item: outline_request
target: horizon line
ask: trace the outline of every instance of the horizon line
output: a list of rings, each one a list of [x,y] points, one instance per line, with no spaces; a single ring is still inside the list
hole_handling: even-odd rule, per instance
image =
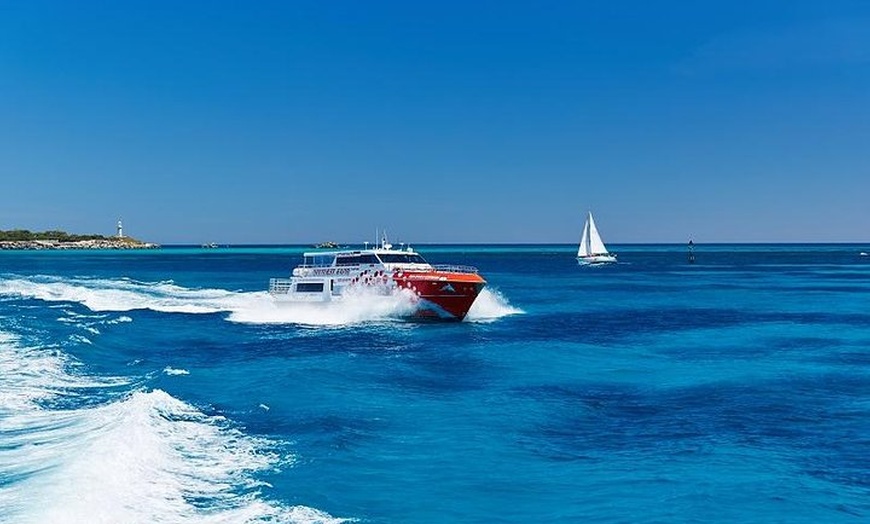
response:
[[[733,241],[692,242],[693,246],[706,245],[863,245],[870,244],[870,240],[865,241]],[[441,246],[445,245],[458,246],[489,246],[493,245],[514,246],[576,246],[577,242],[415,242],[413,243],[402,243],[403,246],[424,245],[430,245]],[[286,243],[251,243],[213,242],[218,246],[236,246],[240,247],[273,246],[316,247],[317,243],[306,242]],[[608,246],[659,245],[687,246],[689,242],[657,241],[648,242],[608,242]],[[200,243],[188,243],[182,242],[162,243],[156,242],[162,246],[191,247],[208,247]],[[338,248],[328,248],[335,249],[365,245],[362,243],[343,244]],[[369,242],[370,247],[375,243]]]

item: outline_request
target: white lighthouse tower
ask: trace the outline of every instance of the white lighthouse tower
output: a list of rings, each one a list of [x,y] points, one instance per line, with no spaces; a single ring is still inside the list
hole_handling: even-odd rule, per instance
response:
[[[118,238],[122,238],[124,237],[123,232],[122,219],[121,221],[120,217],[117,223],[117,236]]]

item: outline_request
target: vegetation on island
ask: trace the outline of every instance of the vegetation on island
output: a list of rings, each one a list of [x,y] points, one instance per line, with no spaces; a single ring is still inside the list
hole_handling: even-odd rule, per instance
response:
[[[52,230],[40,232],[33,232],[23,229],[15,229],[11,230],[0,230],[0,249],[112,249],[145,248],[160,247],[156,244],[146,243],[128,236],[107,236],[94,234],[86,235],[72,234],[59,230]]]
[[[70,234],[66,232],[58,230],[54,230],[39,232],[33,232],[23,229],[15,229],[13,230],[0,230],[0,241],[45,241],[72,242],[90,240],[102,240],[117,239],[117,237],[108,237],[101,235],[84,235]]]

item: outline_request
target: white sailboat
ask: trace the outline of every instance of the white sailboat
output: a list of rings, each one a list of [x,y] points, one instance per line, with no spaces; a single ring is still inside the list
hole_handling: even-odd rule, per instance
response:
[[[584,227],[577,255],[578,264],[585,265],[611,263],[616,262],[616,255],[608,252],[606,247],[602,240],[595,223],[591,212],[589,212]]]

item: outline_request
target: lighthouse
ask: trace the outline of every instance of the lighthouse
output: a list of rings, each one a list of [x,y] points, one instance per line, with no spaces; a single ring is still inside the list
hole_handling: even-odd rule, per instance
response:
[[[123,238],[123,230],[122,221],[119,217],[119,219],[117,223],[117,237],[119,238]]]

